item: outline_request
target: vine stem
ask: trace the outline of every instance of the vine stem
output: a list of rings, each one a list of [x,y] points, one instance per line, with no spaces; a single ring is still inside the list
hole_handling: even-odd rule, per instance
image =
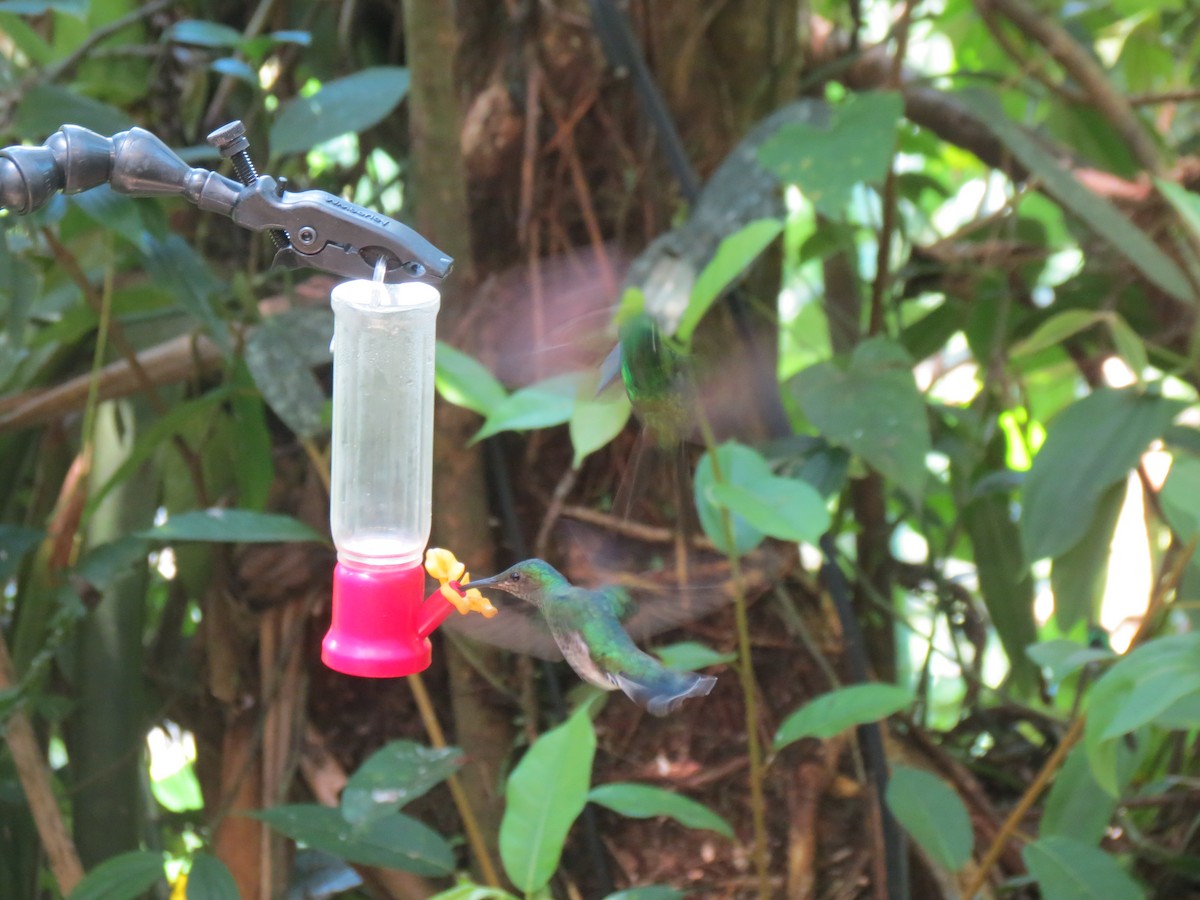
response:
[[[758,733],[758,716],[757,693],[751,654],[748,620],[740,561],[736,551],[732,518],[728,509],[721,506],[720,517],[733,586],[736,630],[738,637],[739,659],[738,670],[743,696],[749,760],[749,780],[754,837],[753,853],[758,881],[759,900],[765,900],[770,896],[768,848],[763,784],[765,768]],[[717,484],[725,482],[718,458],[715,436],[704,412],[697,403],[696,411],[698,424],[708,452],[714,480]]]
[[[500,887],[500,881],[482,833],[467,796],[457,776],[452,774],[447,780],[454,802],[462,819],[466,836],[484,879],[489,887]],[[419,674],[411,674],[407,679],[432,746],[438,749],[446,748],[447,743],[423,680]]]
[[[1042,768],[1007,817],[973,874],[962,895],[967,900],[973,899],[982,887],[988,873],[998,860],[1022,820],[1047,786],[1060,767],[1067,754],[1082,735],[1086,718],[1079,715],[1071,724],[1058,745],[1047,759]]]

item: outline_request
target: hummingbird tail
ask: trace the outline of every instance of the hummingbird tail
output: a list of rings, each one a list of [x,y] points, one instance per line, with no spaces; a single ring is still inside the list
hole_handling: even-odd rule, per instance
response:
[[[680,672],[663,669],[662,675],[636,682],[627,675],[617,673],[612,676],[616,683],[627,696],[654,716],[664,716],[678,709],[686,698],[707,696],[717,681],[715,677],[689,672]]]

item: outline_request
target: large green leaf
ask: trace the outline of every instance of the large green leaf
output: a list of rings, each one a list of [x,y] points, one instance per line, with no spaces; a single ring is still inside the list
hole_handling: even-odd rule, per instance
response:
[[[631,783],[611,783],[593,788],[588,795],[589,800],[604,806],[622,815],[633,818],[670,817],[689,828],[711,830],[731,839],[735,837],[728,822],[703,804],[674,792],[651,786]]]
[[[1034,588],[1032,575],[1021,551],[1019,530],[1012,517],[1008,493],[988,493],[973,500],[962,510],[961,519],[973,547],[980,590],[989,615],[1009,661],[1014,679],[1025,687],[1033,687],[1034,669],[1024,650],[1037,639],[1037,626],[1033,616]]]
[[[735,442],[728,442],[717,448],[716,458],[720,472],[720,481],[713,466],[711,453],[705,453],[697,466],[693,486],[696,509],[703,530],[719,551],[727,555],[742,555],[751,551],[761,543],[765,536],[742,516],[731,512],[713,496],[713,490],[719,483],[736,485],[751,484],[772,476],[769,466],[759,453]],[[724,514],[729,516],[732,533],[732,546],[725,531]]]
[[[428,876],[448,875],[454,868],[454,857],[451,848],[443,838],[420,822],[402,813],[395,813],[358,828],[346,821],[339,810],[314,804],[296,804],[264,810],[251,814],[287,836],[312,848],[326,852],[352,863],[400,869]]]
[[[352,776],[342,792],[341,809],[346,820],[357,825],[368,824],[400,810],[405,805],[424,794],[454,773],[462,763],[462,751],[455,747],[432,748],[406,740],[398,740],[389,743],[371,755]]]
[[[1083,746],[1077,746],[1070,752],[1047,797],[1038,833],[1041,838],[1059,835],[1092,845],[1097,845],[1105,833],[1118,801],[1103,790],[1094,778]]]
[[[271,155],[276,156],[306,151],[318,144],[350,132],[360,132],[376,124],[389,115],[407,94],[409,85],[409,71],[403,67],[382,66],[365,69],[348,76],[328,82],[312,96],[295,98],[282,106],[270,130]]]
[[[705,314],[715,301],[765,250],[783,231],[783,221],[776,219],[768,218],[753,221],[723,239],[712,258],[698,276],[690,294],[688,302],[675,333],[676,337],[686,345]]]
[[[791,714],[781,723],[774,740],[774,746],[777,750],[805,737],[830,738],[849,728],[882,719],[910,705],[914,698],[910,690],[893,684],[871,683],[844,687],[816,697]]]
[[[737,659],[737,653],[721,653],[703,644],[691,641],[684,641],[673,644],[655,648],[653,652],[667,667],[682,671],[696,670],[719,664],[730,663]]]
[[[1085,843],[1060,835],[1054,835],[1029,844],[1022,850],[1022,858],[1039,886],[1043,900],[1143,900],[1145,893],[1118,864],[1113,856]]]
[[[212,508],[173,515],[166,523],[139,533],[138,536],[149,540],[168,542],[197,541],[228,543],[254,543],[324,541],[322,537],[306,525],[289,516],[238,509]]]
[[[927,479],[926,458],[932,447],[924,400],[913,378],[911,361],[899,346],[883,338],[874,338],[859,344],[849,360],[836,360],[819,363],[800,372],[786,383],[808,420],[829,440],[854,452],[916,500],[922,497]]]
[[[562,375],[554,376],[514,392],[490,410],[485,423],[472,439],[473,443],[505,430],[524,430],[545,428],[566,423],[570,420],[583,376],[579,373],[569,373]]]
[[[925,771],[904,766],[894,766],[886,789],[886,802],[893,815],[925,851],[936,863],[956,871],[962,867],[970,857],[974,841],[974,836],[969,815],[957,793],[939,778]]]
[[[488,369],[472,357],[439,340],[436,345],[435,364],[435,385],[442,397],[449,402],[469,409],[484,416],[489,415],[507,396],[505,389]]]
[[[1125,481],[1117,481],[1102,495],[1096,507],[1094,519],[1076,544],[1052,562],[1051,585],[1055,603],[1055,620],[1061,632],[1068,633],[1079,621],[1098,622],[1099,607],[1104,591],[1112,539],[1126,493]]]
[[[1112,666],[1096,683],[1088,695],[1084,742],[1095,780],[1111,795],[1118,796],[1123,778],[1119,766],[1119,746],[1127,734],[1150,723],[1172,728],[1200,727],[1200,709],[1195,702],[1200,696],[1200,633],[1191,632],[1154,639],[1136,648]],[[1196,718],[1185,718],[1191,712]]]
[[[752,526],[768,536],[787,541],[815,543],[828,528],[830,520],[824,501],[813,487],[803,480],[769,475],[744,484],[714,483],[710,492],[711,498],[746,520]]]
[[[69,895],[69,900],[136,900],[154,885],[164,879],[164,860],[162,854],[148,851],[133,851],[109,858],[90,871]]]
[[[565,723],[541,735],[510,774],[506,788],[506,806],[499,830],[499,848],[505,870],[513,884],[526,893],[537,891],[546,885],[557,867],[568,831],[585,806],[596,745],[596,736],[589,714],[590,704],[585,704],[569,717]]]
[[[1107,661],[1114,658],[1112,651],[1099,648],[1088,647],[1070,640],[1058,639],[1029,646],[1026,650],[1027,656],[1040,667],[1049,670],[1050,681],[1058,683],[1079,669],[1094,662]]]
[[[1160,437],[1184,403],[1151,393],[1101,388],[1069,406],[1051,423],[1045,443],[1037,454],[1024,485],[1021,524],[1023,542],[1030,560],[1059,556],[1078,543],[1094,520],[1100,499],[1113,484],[1124,479],[1153,439]]]
[[[200,853],[195,856],[187,875],[186,890],[186,900],[227,900],[238,896],[238,889],[230,871],[222,861],[208,854]]]
[[[878,184],[884,179],[895,149],[898,122],[903,111],[903,101],[898,93],[875,92],[854,94],[832,109],[828,123],[823,126],[801,123],[786,123],[758,149],[759,162],[782,180],[795,184],[823,215],[836,219],[844,218],[852,187],[859,183]]]
[[[622,431],[631,414],[631,406],[628,395],[620,384],[613,384],[597,397],[589,380],[584,381],[571,413],[569,431],[573,449],[573,467],[578,468],[584,459],[593,452],[605,446]]]
[[[1097,193],[1086,188],[1052,155],[1035,141],[1026,130],[1006,116],[992,97],[980,92],[972,92],[971,103],[983,109],[985,118],[980,118],[1004,143],[1020,163],[1040,180],[1045,191],[1139,270],[1151,281],[1176,298],[1186,303],[1196,302],[1195,296],[1181,270],[1145,233],[1126,218],[1111,204]]]
[[[214,48],[238,46],[242,40],[242,33],[229,26],[216,22],[191,19],[185,19],[173,23],[163,34],[163,39],[180,43]]]
[[[177,234],[162,236],[147,236],[143,243],[143,264],[156,282],[168,288],[181,307],[201,323],[217,345],[227,354],[231,348],[228,330],[217,313],[217,305],[224,288],[214,275],[208,264],[190,244]]]
[[[64,87],[36,82],[25,92],[21,103],[16,107],[13,125],[15,132],[27,138],[40,140],[57,130],[65,123],[80,125],[105,135],[116,133],[136,124],[132,116],[106,103],[96,100]]]
[[[673,887],[658,885],[653,885],[626,889],[608,895],[604,900],[682,900],[684,894],[679,890]]]
[[[1187,542],[1200,535],[1200,459],[1187,454],[1177,454],[1172,463],[1170,471],[1159,497],[1164,515],[1168,523],[1182,541]]]

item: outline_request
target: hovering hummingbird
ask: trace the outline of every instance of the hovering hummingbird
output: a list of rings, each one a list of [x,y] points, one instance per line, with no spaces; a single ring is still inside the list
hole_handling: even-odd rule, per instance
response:
[[[716,681],[716,677],[672,670],[637,647],[623,626],[635,610],[635,603],[625,590],[615,587],[591,590],[574,586],[550,564],[540,559],[528,559],[495,576],[471,582],[473,588],[492,587],[524,600],[539,610],[555,642],[566,660],[582,679],[604,690],[620,690],[653,715],[663,716],[677,709],[686,698],[708,695]]]

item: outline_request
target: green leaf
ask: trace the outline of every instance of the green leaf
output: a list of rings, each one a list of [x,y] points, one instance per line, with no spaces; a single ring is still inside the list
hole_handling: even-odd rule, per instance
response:
[[[1041,147],[1026,130],[1006,116],[994,98],[981,92],[972,92],[968,103],[974,106],[980,121],[986,124],[1024,166],[1042,182],[1043,190],[1129,261],[1151,281],[1180,301],[1191,304],[1196,299],[1185,277],[1176,264],[1141,230],[1098,194],[1086,188],[1050,153]]]
[[[65,123],[80,125],[104,135],[111,135],[137,124],[126,112],[63,87],[47,84],[35,84],[24,93],[23,100],[16,108],[11,132],[27,138],[40,140],[58,129]]]
[[[1103,597],[1112,540],[1126,493],[1126,483],[1122,480],[1112,485],[1100,498],[1095,511],[1095,518],[1075,545],[1053,561],[1051,573],[1051,584],[1055,605],[1055,620],[1061,632],[1069,632],[1079,621],[1098,622],[1100,603]]]
[[[568,422],[571,418],[582,377],[581,373],[570,373],[551,377],[519,390],[510,395],[492,409],[480,431],[471,439],[473,443],[505,430],[526,430],[550,427]]]
[[[1060,682],[1076,671],[1093,662],[1113,660],[1115,656],[1110,650],[1088,647],[1067,639],[1058,639],[1028,646],[1026,653],[1038,666],[1049,670],[1051,682]]]
[[[181,813],[192,810],[200,810],[204,808],[204,800],[198,780],[195,775],[193,765],[188,763],[169,775],[159,778],[151,783],[151,790],[156,800],[166,809],[174,813]]]
[[[331,358],[329,347],[333,329],[332,312],[326,308],[297,310],[268,318],[254,330],[246,344],[245,357],[246,366],[263,397],[271,408],[296,435],[302,438],[311,438],[328,430],[325,418],[326,395],[312,371],[312,367],[328,363]]]
[[[800,372],[787,382],[787,387],[809,420],[831,442],[845,447],[862,458],[916,501],[922,497],[927,479],[926,458],[932,447],[924,400],[913,378],[911,361],[899,346],[883,338],[871,338],[857,347],[849,361],[837,360],[818,363]]]
[[[960,870],[970,857],[974,841],[974,836],[969,815],[957,793],[938,777],[921,770],[898,765],[893,767],[886,791],[886,802],[893,815],[921,847],[936,863],[954,871]]]
[[[1186,404],[1153,394],[1103,388],[1097,390],[1063,410],[1050,425],[1045,443],[1037,454],[1024,485],[1021,524],[1023,542],[1030,560],[1060,556],[1079,542],[1094,519],[1101,497],[1112,485],[1124,479],[1153,439],[1159,438],[1174,417]]]
[[[891,684],[869,683],[839,688],[815,698],[788,716],[779,727],[774,740],[774,747],[777,751],[805,737],[830,738],[851,727],[877,721],[909,706],[914,700],[912,692],[906,688]]]
[[[1064,836],[1057,835],[1040,839],[1025,846],[1022,851],[1022,858],[1039,886],[1044,900],[1094,900],[1101,897],[1105,900],[1143,900],[1145,893],[1118,864],[1111,855],[1089,845]]]
[[[219,74],[233,77],[255,88],[260,85],[258,73],[247,63],[243,60],[235,57],[223,57],[212,61],[209,66],[211,70]]]
[[[186,900],[227,900],[238,896],[237,886],[229,870],[223,862],[209,854],[199,853],[194,857],[187,875],[186,890]]]
[[[633,818],[648,818],[663,816],[671,818],[688,828],[714,831],[732,840],[735,834],[728,822],[703,804],[674,792],[651,786],[631,783],[611,783],[593,788],[588,795],[588,800],[606,807],[622,815]]]
[[[635,887],[609,894],[604,900],[683,900],[684,894],[677,889],[668,886],[652,885],[653,886]]]
[[[1109,313],[1102,311],[1070,309],[1053,315],[1047,319],[1028,337],[1016,344],[1010,351],[1010,357],[1031,356],[1061,344],[1069,338],[1105,319]]]
[[[41,542],[44,536],[44,531],[11,524],[0,523],[0,587],[16,573],[24,557]]]
[[[138,537],[163,542],[198,541],[225,543],[324,542],[325,539],[303,523],[289,516],[240,509],[210,508],[173,515],[165,524],[138,533]]]
[[[378,123],[391,113],[407,94],[409,86],[409,71],[403,67],[381,66],[368,68],[345,77],[328,82],[312,96],[295,98],[282,106],[270,130],[270,144],[272,157],[307,151],[316,145],[350,132],[359,133]]]
[[[737,653],[721,653],[697,642],[685,641],[657,648],[653,651],[668,668],[684,671],[700,669],[713,665],[734,662],[737,658]]]
[[[1161,724],[1165,727],[1179,726],[1178,715],[1200,691],[1200,633],[1192,632],[1153,639],[1129,652],[1099,678],[1088,695],[1084,742],[1095,780],[1113,797],[1119,794],[1124,775],[1120,770],[1119,745],[1125,740],[1124,733],[1148,724]],[[1163,691],[1170,695],[1165,701],[1156,696]]]
[[[163,236],[148,235],[143,243],[143,264],[153,278],[159,283],[167,287],[183,309],[198,320],[223,352],[229,353],[231,348],[227,328],[216,313],[216,302],[225,289],[213,274],[208,264],[190,244],[176,233]]]
[[[1159,495],[1159,499],[1167,522],[1181,540],[1185,543],[1200,535],[1200,459],[1187,454],[1176,454],[1168,476]]]
[[[846,101],[832,109],[829,122],[824,126],[801,123],[786,123],[758,149],[758,158],[762,165],[787,182],[795,184],[822,214],[835,219],[844,219],[852,188],[858,183],[877,184],[885,178],[896,146],[897,124],[904,108],[899,93],[873,92],[851,94]]]
[[[39,16],[51,11],[66,13],[82,19],[86,17],[88,6],[88,0],[0,0],[0,12],[29,16]]]
[[[584,381],[571,413],[569,431],[573,448],[573,467],[578,468],[584,459],[593,452],[605,446],[623,430],[631,415],[631,405],[627,394],[620,384],[614,384],[598,396],[594,396],[594,389],[588,379]]]
[[[1123,318],[1115,313],[1107,317],[1106,321],[1116,352],[1126,363],[1138,381],[1142,381],[1146,370],[1150,364],[1144,341],[1129,325]]]
[[[773,476],[753,482],[750,486],[727,484],[714,484],[710,493],[713,499],[733,512],[745,518],[754,528],[773,538],[787,541],[815,543],[829,526],[829,516],[822,499],[810,485],[798,479]]]
[[[163,34],[164,40],[185,44],[215,48],[224,47],[235,47],[242,42],[242,34],[232,27],[216,22],[186,19],[174,23]]]
[[[702,529],[719,551],[727,555],[744,555],[759,545],[766,536],[740,515],[730,512],[714,498],[713,489],[718,485],[710,453],[706,452],[701,458],[694,475],[694,499]],[[751,483],[773,476],[764,458],[754,450],[734,442],[728,442],[718,447],[716,456],[722,483],[735,485]],[[733,542],[730,547],[723,521],[723,510],[725,515],[729,515]]]
[[[589,714],[590,704],[584,704],[561,725],[541,735],[510,774],[506,788],[506,806],[499,830],[499,848],[505,871],[514,885],[528,894],[547,885],[557,867],[568,831],[585,806],[596,744],[596,736]]]
[[[502,385],[488,369],[472,357],[439,340],[436,345],[435,366],[435,385],[437,390],[446,401],[471,410],[484,416],[488,415],[506,399],[507,393]]]
[[[715,301],[766,249],[782,232],[784,223],[779,219],[768,218],[752,221],[723,239],[713,257],[699,274],[691,291],[687,306],[680,319],[675,336],[685,344],[689,343],[697,326]]]
[[[146,230],[135,199],[115,192],[106,184],[102,184],[71,196],[70,201],[93,221],[142,250],[146,249]]]
[[[443,838],[420,822],[402,813],[396,813],[359,828],[347,822],[338,809],[312,804],[298,804],[277,807],[247,814],[264,822],[294,840],[352,863],[400,869],[427,876],[442,876],[454,871],[454,857],[451,848]]]
[[[165,879],[163,854],[149,851],[133,851],[109,858],[90,871],[69,895],[69,900],[136,900],[157,883]]]
[[[1035,591],[1032,574],[1021,550],[1019,529],[1012,518],[1009,494],[1005,492],[988,494],[975,498],[962,509],[961,520],[973,547],[980,590],[987,610],[1010,664],[1014,679],[1023,687],[1033,687],[1035,673],[1025,653],[1026,648],[1037,640],[1037,627],[1033,613]]]
[[[354,825],[368,824],[396,812],[452,775],[462,764],[462,752],[458,747],[431,748],[406,740],[398,740],[389,743],[371,755],[350,778],[341,796],[341,807],[344,818]]]
[[[1117,805],[1117,799],[1104,792],[1094,778],[1083,746],[1076,746],[1070,753],[1056,777],[1046,800],[1043,815],[1039,825],[1039,837],[1044,838],[1058,835],[1096,846],[1104,835]]]
[[[520,900],[514,895],[501,889],[481,886],[472,882],[463,880],[454,887],[436,894],[429,898],[429,900]]]

